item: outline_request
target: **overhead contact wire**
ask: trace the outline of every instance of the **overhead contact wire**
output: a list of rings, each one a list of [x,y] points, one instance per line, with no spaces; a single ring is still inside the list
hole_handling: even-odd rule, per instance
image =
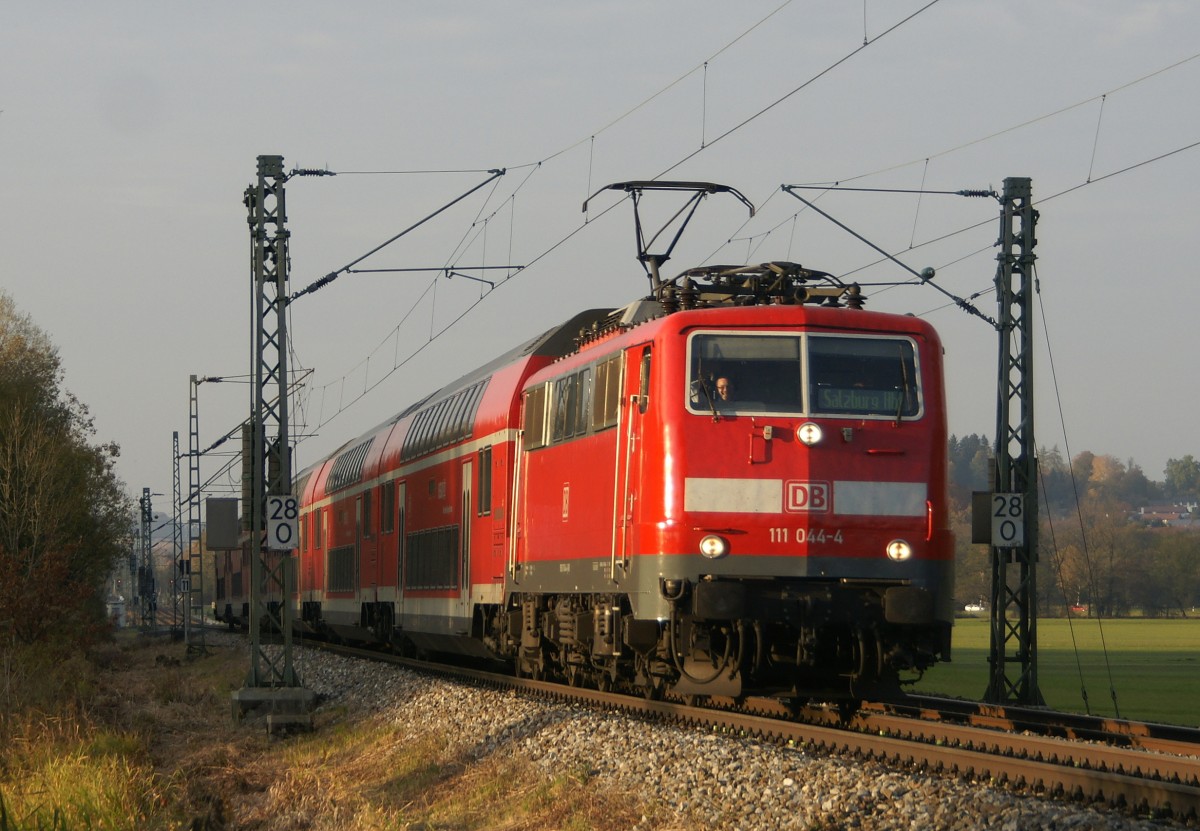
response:
[[[714,138],[709,144],[687,155],[657,175],[654,179],[661,178],[708,148],[733,134],[792,97],[881,39],[907,23],[941,1],[932,0],[884,31],[873,39],[843,56],[801,84],[745,119]]]

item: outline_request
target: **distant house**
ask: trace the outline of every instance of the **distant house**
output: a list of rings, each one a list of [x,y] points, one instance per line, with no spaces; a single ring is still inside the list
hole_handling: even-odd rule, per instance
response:
[[[1167,527],[1188,530],[1200,530],[1200,507],[1195,503],[1182,503],[1184,504],[1154,505],[1142,507],[1130,518],[1149,527]]]

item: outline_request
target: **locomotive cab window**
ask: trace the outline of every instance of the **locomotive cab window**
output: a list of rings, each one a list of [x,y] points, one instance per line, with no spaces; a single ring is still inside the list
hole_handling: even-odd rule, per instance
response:
[[[769,335],[732,333],[711,334],[701,333],[692,336],[689,343],[689,372],[688,405],[693,412],[764,413],[803,413],[802,385],[801,338],[792,334]]]
[[[921,415],[922,402],[915,345],[909,338],[893,337],[810,334],[720,333],[695,333],[689,338],[687,408],[696,414],[779,414],[893,418],[916,418]]]
[[[921,407],[915,351],[911,340],[895,338],[826,336],[812,335],[808,339],[808,357],[810,389],[810,411],[814,414],[837,414],[899,418],[919,416]]]

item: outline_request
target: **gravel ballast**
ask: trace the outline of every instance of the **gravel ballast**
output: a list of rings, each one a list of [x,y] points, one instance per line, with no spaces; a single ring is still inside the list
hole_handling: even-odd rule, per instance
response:
[[[296,668],[305,686],[321,696],[321,708],[339,706],[354,714],[371,714],[390,722],[399,735],[416,738],[434,732],[451,738],[464,758],[480,760],[498,753],[529,759],[549,776],[576,775],[590,787],[608,789],[662,808],[639,827],[659,827],[666,815],[674,827],[702,827],[751,831],[783,829],[1002,829],[1069,829],[1081,831],[1176,829],[1195,827],[1177,822],[1136,817],[1126,813],[1009,790],[949,776],[892,768],[876,763],[673,726],[648,723],[619,714],[463,684],[388,666],[296,647]]]

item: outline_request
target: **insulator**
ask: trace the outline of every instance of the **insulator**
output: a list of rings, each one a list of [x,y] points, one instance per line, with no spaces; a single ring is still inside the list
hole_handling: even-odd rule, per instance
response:
[[[661,294],[659,300],[661,306],[666,314],[671,314],[679,310],[679,300],[672,288],[669,285]]]
[[[861,287],[856,283],[850,286],[847,290],[847,304],[848,308],[860,310],[864,308],[866,299],[861,293]]]

